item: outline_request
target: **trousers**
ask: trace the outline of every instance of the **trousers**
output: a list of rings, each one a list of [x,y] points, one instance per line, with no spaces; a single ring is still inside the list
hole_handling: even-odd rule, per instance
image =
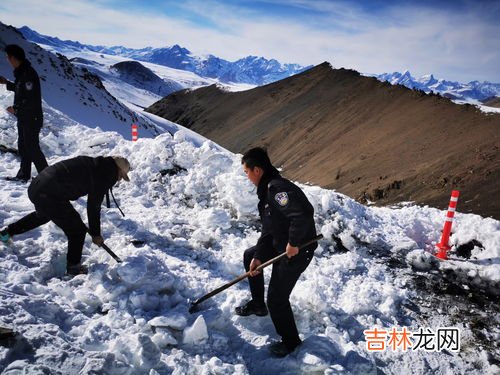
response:
[[[17,174],[17,177],[27,180],[31,178],[31,164],[34,163],[36,168],[39,173],[48,166],[48,164],[39,144],[39,135],[41,128],[41,122],[37,117],[31,121],[18,119],[17,128],[18,126],[18,150],[21,160],[20,168]]]
[[[299,336],[289,298],[292,291],[300,276],[308,266],[312,259],[313,253],[300,251],[296,256],[289,259],[285,257],[273,264],[272,272],[267,295],[267,304],[271,318],[275,327],[276,331],[281,337],[284,344],[292,349],[296,347],[301,341]],[[264,277],[262,272],[255,276],[248,278],[253,301],[258,304],[264,304]],[[248,249],[244,252],[244,265],[247,272],[257,248],[255,246]],[[269,257],[261,260],[264,262],[279,254],[276,252],[268,251]]]
[[[63,230],[68,239],[67,267],[81,263],[82,251],[87,229],[80,216],[68,200],[60,200],[46,192],[38,186],[39,181],[35,179],[30,186],[28,193],[30,199],[35,206],[35,211],[29,214],[12,224],[8,225],[7,230],[10,236],[27,232],[51,221]]]

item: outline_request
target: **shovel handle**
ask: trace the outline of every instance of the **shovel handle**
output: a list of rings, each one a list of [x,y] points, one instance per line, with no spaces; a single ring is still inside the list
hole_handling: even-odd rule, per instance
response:
[[[255,270],[256,271],[260,271],[266,267],[274,263],[280,259],[287,255],[286,251],[279,255],[258,266]],[[300,245],[299,244],[299,249],[301,249],[314,243],[317,242],[323,238],[323,234],[319,234],[319,235],[308,241]],[[245,274],[247,274],[247,276],[251,276],[249,271]]]
[[[116,262],[120,263],[123,261],[104,243],[100,244],[102,245],[97,245],[100,247],[104,249]],[[92,236],[90,233],[88,227],[87,229],[87,233],[91,236]]]
[[[106,244],[102,243],[103,244],[99,246],[102,248],[112,257],[119,263],[123,262],[122,261]]]

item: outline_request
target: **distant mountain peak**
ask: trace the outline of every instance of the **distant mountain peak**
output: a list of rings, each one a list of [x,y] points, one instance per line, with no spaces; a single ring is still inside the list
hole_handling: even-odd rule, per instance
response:
[[[134,49],[121,46],[110,47],[87,45],[72,41],[62,41],[57,38],[43,35],[25,26],[19,29],[26,38],[36,43],[48,45],[62,53],[67,49],[73,50],[86,49],[94,52],[112,55],[117,55],[136,60],[148,62],[173,68],[192,72],[203,77],[214,78],[226,83],[243,83],[255,85],[267,84],[290,76],[311,68],[311,66],[302,66],[298,64],[281,63],[275,59],[268,59],[257,56],[248,56],[232,62],[210,54],[206,57],[194,56],[191,51],[177,44],[167,47],[159,48],[147,47],[140,49]]]
[[[175,44],[169,48],[171,49],[169,50],[176,52],[178,52],[185,55],[189,55],[192,53],[189,50],[177,44]]]

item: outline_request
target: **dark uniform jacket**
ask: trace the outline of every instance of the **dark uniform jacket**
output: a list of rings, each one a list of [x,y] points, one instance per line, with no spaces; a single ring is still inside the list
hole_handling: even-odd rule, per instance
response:
[[[28,60],[25,60],[19,67],[14,70],[15,82],[7,82],[7,89],[15,92],[14,102],[13,107],[18,120],[22,122],[27,121],[34,122],[34,126],[42,127],[43,121],[43,115],[41,101],[41,90],[39,77],[37,73],[33,68]]]
[[[83,196],[88,195],[87,204],[87,211],[90,235],[95,236],[100,235],[100,211],[102,202],[105,194],[118,180],[118,169],[114,160],[110,157],[98,157],[94,158],[85,156],[80,156],[59,162],[44,169],[33,181],[30,186],[28,191],[30,198],[43,194],[51,199],[62,201],[75,200]]]
[[[273,255],[268,252],[281,253],[285,251],[288,243],[294,246],[298,246],[308,241],[316,236],[316,232],[314,220],[314,209],[301,189],[290,181],[280,176],[277,170],[274,171],[262,177],[258,187],[257,192],[259,199],[258,207],[259,213],[262,223],[262,233],[257,244],[257,249],[254,257],[262,261],[268,259]],[[317,242],[300,250],[302,252],[308,252],[312,253],[317,246]]]

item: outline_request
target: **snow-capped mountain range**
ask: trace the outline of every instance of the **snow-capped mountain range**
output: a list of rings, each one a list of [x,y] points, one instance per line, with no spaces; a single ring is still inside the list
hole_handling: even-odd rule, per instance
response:
[[[249,56],[233,62],[228,61],[212,55],[204,57],[195,56],[187,49],[176,44],[172,47],[158,48],[147,47],[140,49],[135,49],[118,46],[111,47],[87,45],[74,41],[64,41],[59,38],[43,35],[25,26],[19,29],[28,40],[51,47],[61,53],[65,54],[69,51],[89,51],[114,56],[118,56],[192,72],[202,77],[216,79],[221,82],[245,83],[251,85],[260,85],[277,81],[311,68],[311,66],[304,67],[297,64],[283,64],[274,59],[269,60],[263,57]],[[420,89],[427,93],[434,92],[455,100],[477,103],[493,97],[500,97],[500,84],[488,82],[473,81],[465,83],[436,78],[432,73],[418,78],[413,77],[408,70],[402,73],[398,72],[366,75],[374,76],[381,81],[387,81],[393,84],[400,84],[412,89]]]
[[[118,46],[111,47],[86,45],[73,41],[63,41],[58,38],[40,34],[26,26],[19,29],[26,39],[36,43],[50,46],[60,51],[69,49],[77,51],[86,50],[111,55],[116,55],[140,61],[148,62],[173,68],[193,72],[203,77],[214,78],[222,82],[245,83],[255,85],[262,85],[282,79],[298,73],[311,67],[306,67],[296,64],[283,64],[274,59],[269,60],[262,57],[250,56],[231,62],[213,55],[202,57],[193,55],[189,50],[178,45],[162,48],[156,48],[148,47],[140,49],[135,49]]]
[[[469,101],[473,100],[482,101],[496,96],[500,96],[500,84],[491,83],[486,81],[482,82],[476,81],[472,81],[468,83],[463,83],[434,78],[433,74],[425,75],[419,78],[414,78],[408,70],[402,73],[398,72],[378,74],[373,76],[382,81],[386,81],[394,85],[398,84],[403,85],[409,88],[422,90],[428,93],[432,92],[440,94],[453,100],[460,100]]]

